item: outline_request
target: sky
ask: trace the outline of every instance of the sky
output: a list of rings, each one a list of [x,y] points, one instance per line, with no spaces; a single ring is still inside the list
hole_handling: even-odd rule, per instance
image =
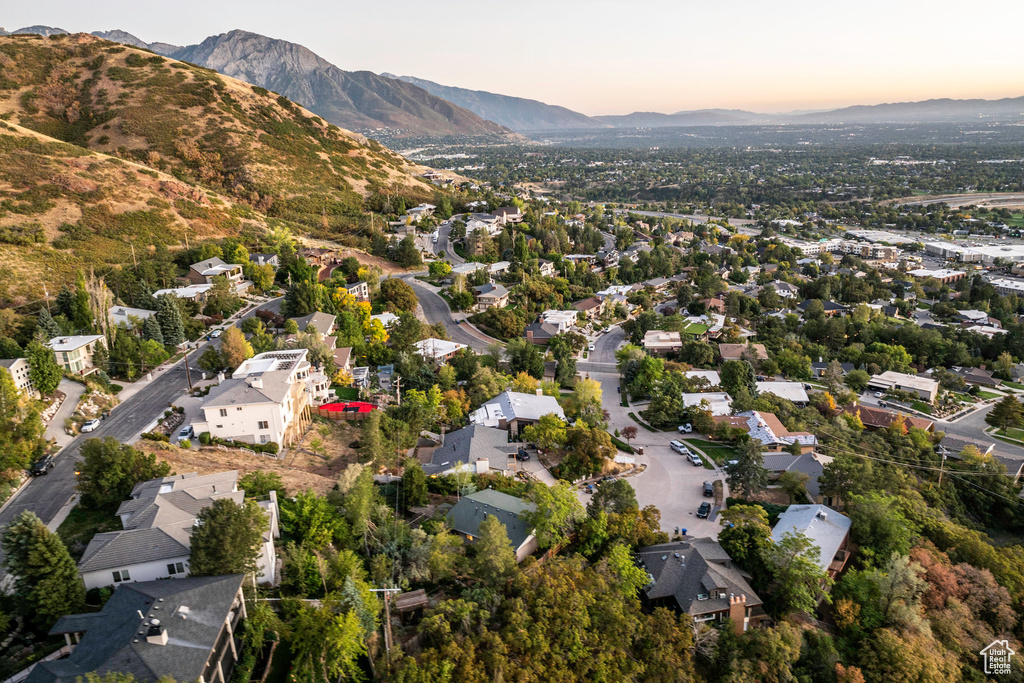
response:
[[[355,3],[348,0],[164,0],[38,0],[17,3],[7,0],[0,22],[7,31],[31,25],[57,26],[73,32],[122,29],[146,41],[186,45],[238,28],[302,44],[343,69],[410,75],[450,85],[536,99],[591,115],[624,114],[636,111],[672,112],[706,108],[736,108],[768,113],[939,98],[995,98],[1024,96],[1024,55],[1020,50],[1019,28],[1024,22],[1024,3],[1017,0],[932,1],[876,0],[842,3],[831,0],[522,0],[500,3],[487,0],[381,0]]]

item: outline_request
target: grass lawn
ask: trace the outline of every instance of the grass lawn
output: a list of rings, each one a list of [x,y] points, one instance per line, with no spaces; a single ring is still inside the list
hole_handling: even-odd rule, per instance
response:
[[[1004,431],[998,430],[995,434],[1005,436],[1011,439],[1015,439],[1019,440],[1024,441],[1024,429],[1015,428],[1011,428]]]
[[[1001,384],[1009,387],[1020,390],[1024,390],[1024,384],[1022,384],[1004,380]]]
[[[919,310],[931,310],[931,305],[922,303],[918,303],[917,308]]]
[[[684,328],[682,331],[683,334],[688,334],[697,336],[705,334],[709,329],[708,325],[697,323],[693,323]]]
[[[628,416],[636,422],[642,427],[648,431],[653,432],[659,431],[640,419],[635,413],[629,411]]]
[[[89,542],[96,533],[117,530],[122,528],[119,518],[110,510],[95,510],[84,508],[80,503],[72,509],[67,517],[56,530],[58,534],[67,547],[73,559],[79,561]]]
[[[733,459],[735,455],[735,449],[718,442],[714,442],[692,439],[685,439],[684,443],[693,445],[720,465],[729,459]]]
[[[1001,398],[1001,395],[996,393],[984,391],[983,390],[978,392],[977,396],[983,399],[990,399]]]
[[[359,399],[359,390],[355,387],[341,387],[339,386],[334,389],[339,400],[354,401]]]
[[[932,409],[929,405],[919,401],[915,401],[917,402],[912,403],[911,408],[925,414],[932,415]]]

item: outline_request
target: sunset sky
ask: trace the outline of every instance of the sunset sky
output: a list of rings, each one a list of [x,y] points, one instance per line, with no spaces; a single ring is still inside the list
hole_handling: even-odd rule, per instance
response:
[[[878,0],[844,3],[803,0],[693,2],[689,0],[521,0],[511,3],[459,0],[350,2],[317,0],[176,1],[122,0],[39,0],[7,4],[0,18],[6,30],[40,24],[76,31],[123,29],[149,42],[196,43],[208,36],[239,28],[302,44],[342,68],[411,75],[451,85],[537,99],[592,115],[708,108],[738,108],[771,112],[935,98],[994,98],[1024,96],[1024,64],[1018,32],[1024,18],[1024,2],[987,0],[973,2]]]

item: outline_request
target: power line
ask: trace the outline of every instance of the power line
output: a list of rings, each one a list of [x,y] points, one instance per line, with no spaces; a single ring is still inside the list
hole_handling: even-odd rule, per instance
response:
[[[837,446],[818,444],[816,448],[821,449],[831,449],[837,451],[838,454],[864,458],[865,459],[921,470],[938,472],[942,471],[979,476],[995,476],[1006,477],[1010,475],[1001,473],[980,472],[969,470],[956,469],[949,467],[944,468],[925,465],[919,465],[908,462],[901,461],[869,456],[858,452],[848,452]],[[878,453],[878,451],[870,450],[866,452]]]

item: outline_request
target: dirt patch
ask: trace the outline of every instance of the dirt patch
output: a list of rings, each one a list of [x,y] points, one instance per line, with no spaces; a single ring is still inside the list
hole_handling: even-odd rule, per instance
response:
[[[790,500],[788,495],[779,488],[771,488],[771,487],[752,496],[748,496],[749,499],[759,502],[785,506],[790,505]]]

